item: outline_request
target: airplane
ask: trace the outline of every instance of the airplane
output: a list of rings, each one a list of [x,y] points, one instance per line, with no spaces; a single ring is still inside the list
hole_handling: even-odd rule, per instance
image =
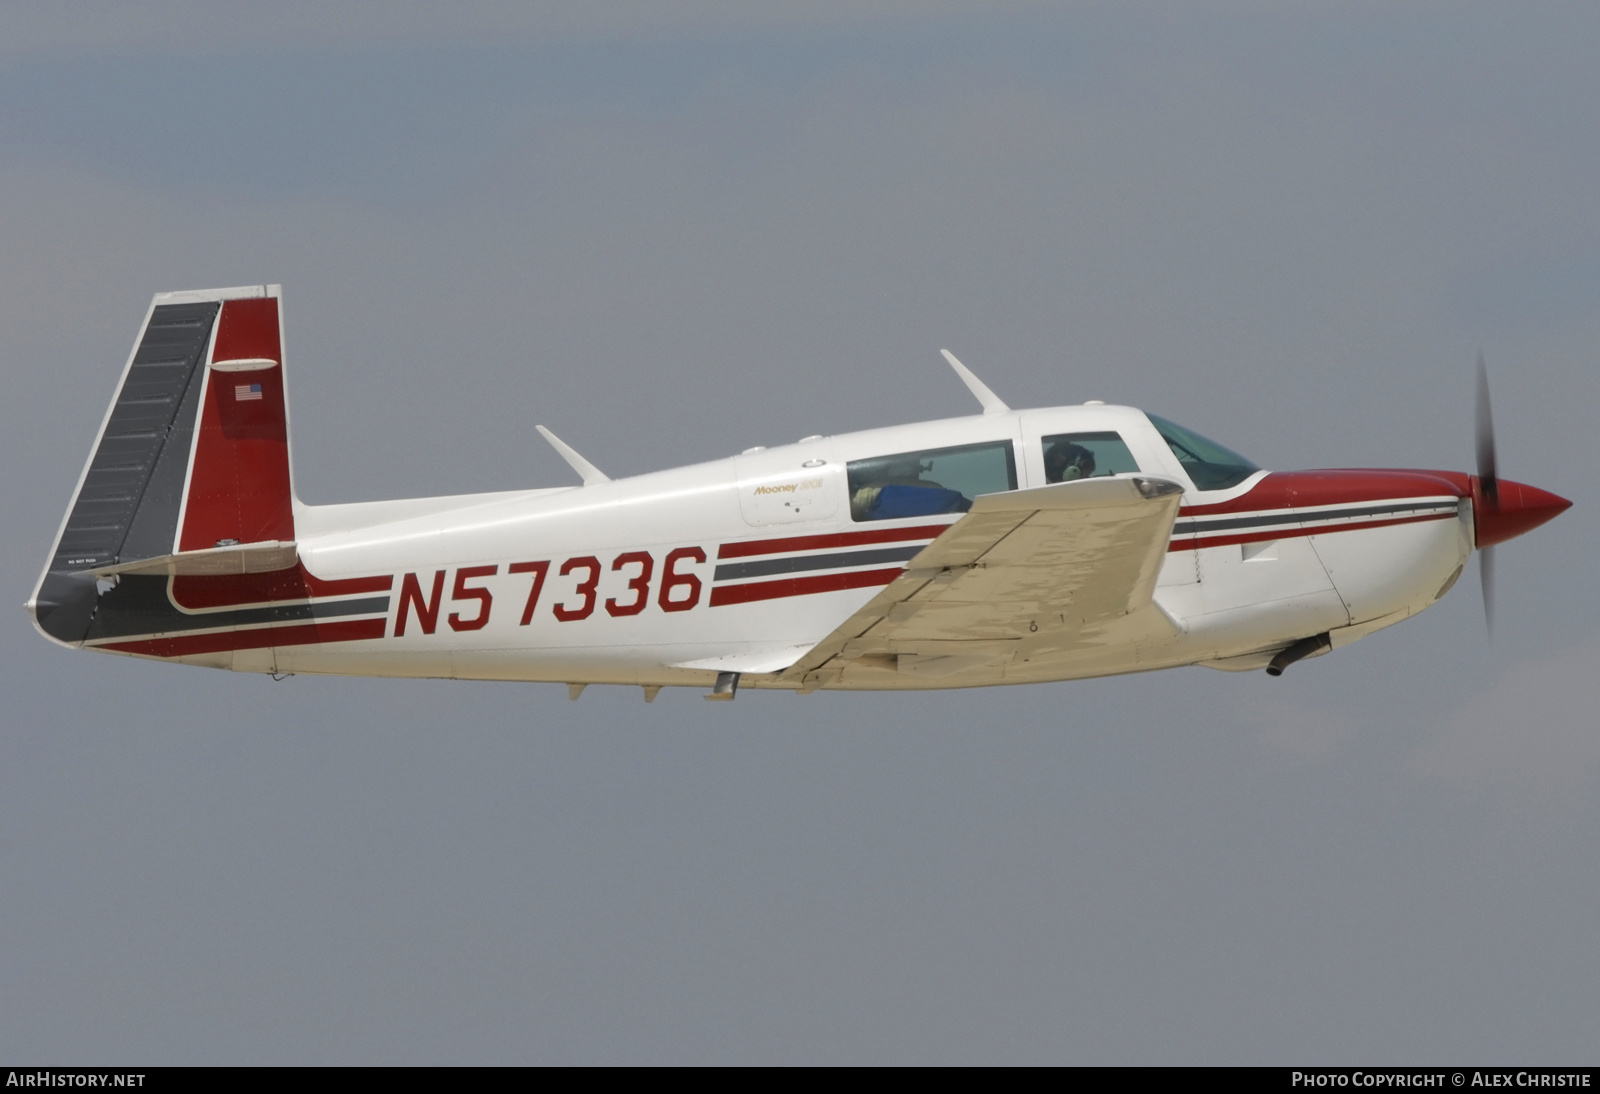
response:
[[[293,489],[280,285],[156,294],[27,607],[42,635],[62,646],[281,677],[297,673],[562,682],[575,700],[589,684],[640,686],[647,702],[672,685],[706,689],[706,699],[731,700],[740,689],[908,690],[1049,682],[1193,665],[1274,674],[1409,618],[1447,594],[1478,550],[1487,611],[1492,590],[1491,549],[1565,511],[1569,500],[1498,476],[1484,368],[1478,370],[1477,473],[1421,470],[1267,471],[1191,430],[1135,408],[1099,403],[1014,411],[947,350],[943,356],[979,402],[982,413],[748,449],[730,458],[613,480],[541,425],[538,430],[577,473],[582,485],[311,507]]]

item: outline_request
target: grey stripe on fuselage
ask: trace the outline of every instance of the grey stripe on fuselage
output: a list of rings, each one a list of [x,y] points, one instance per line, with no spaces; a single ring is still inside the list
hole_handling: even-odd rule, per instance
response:
[[[920,544],[915,546],[758,560],[749,562],[720,564],[715,569],[713,579],[717,581],[802,572],[821,569],[833,569],[890,562],[908,561],[921,551],[925,545]]]
[[[1400,503],[1313,512],[1291,510],[1279,515],[1259,515],[1219,519],[1188,518],[1177,521],[1173,532],[1174,536],[1181,536],[1252,527],[1266,527],[1289,524],[1313,524],[1320,521],[1391,515],[1408,512],[1442,512],[1456,509],[1457,502],[1427,501]]]

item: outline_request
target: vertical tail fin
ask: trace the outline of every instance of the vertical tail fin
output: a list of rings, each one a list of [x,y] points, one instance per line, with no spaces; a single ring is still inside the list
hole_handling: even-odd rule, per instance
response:
[[[77,645],[87,637],[98,604],[97,580],[150,563],[170,572],[214,572],[217,566],[256,570],[293,565],[294,518],[282,352],[281,289],[276,285],[156,295],[29,606],[41,630],[58,641]],[[256,564],[222,558],[239,546]]]
[[[293,542],[294,536],[286,399],[281,352],[281,316],[276,286],[261,297],[223,300],[200,402],[198,427],[177,540],[177,552],[204,550],[228,543]]]

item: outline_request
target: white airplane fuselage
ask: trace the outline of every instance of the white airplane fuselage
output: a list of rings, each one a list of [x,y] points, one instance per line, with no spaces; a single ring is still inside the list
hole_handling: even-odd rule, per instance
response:
[[[677,469],[565,488],[323,506],[302,505],[288,486],[286,404],[282,404],[281,334],[254,347],[231,318],[198,339],[190,394],[195,437],[183,474],[149,455],[147,481],[183,484],[152,562],[128,561],[129,546],[155,518],[156,484],[127,509],[119,551],[70,547],[106,458],[94,454],[31,607],[43,633],[61,644],[241,671],[706,687],[730,671],[752,688],[910,689],[1055,681],[1195,664],[1227,669],[1260,669],[1292,643],[1318,635],[1333,649],[1427,608],[1454,584],[1477,541],[1473,476],[1429,471],[1252,472],[1224,489],[1202,490],[1159,427],[1140,409],[1096,404],[998,412],[822,437]],[[883,611],[901,625],[892,643],[849,635],[823,665],[792,667],[913,565],[914,557],[964,514],[871,515],[862,499],[918,487],[938,452],[973,453],[1014,476],[1016,492],[1061,486],[1046,464],[1063,437],[1119,446],[1111,478],[1158,482],[1182,493],[1146,604],[1086,628],[1058,598],[1047,611],[1020,610],[956,641],[935,630],[917,638],[915,601]],[[251,498],[281,488],[245,482],[255,460],[274,460],[281,427],[286,501],[238,534],[227,521],[252,521]],[[270,414],[278,397],[282,424],[249,433],[248,415]],[[231,303],[242,290],[156,298]],[[980,561],[936,580],[961,582],[984,566]],[[97,453],[122,412],[114,402]],[[277,305],[275,288],[248,298]],[[94,594],[81,591],[88,573],[99,578]],[[224,476],[206,470],[227,457]]]

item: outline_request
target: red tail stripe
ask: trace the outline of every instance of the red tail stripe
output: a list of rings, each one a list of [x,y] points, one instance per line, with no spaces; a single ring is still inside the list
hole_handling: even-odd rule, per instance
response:
[[[377,619],[324,622],[258,629],[172,637],[106,644],[95,648],[165,657],[176,657],[195,654],[283,646],[308,645],[384,638],[388,620]]]
[[[914,527],[906,527],[824,535],[803,536],[727,543],[719,547],[717,556],[718,560],[788,552],[929,539],[936,537],[950,526],[948,523]]]
[[[301,565],[300,572],[304,574],[307,588],[312,596],[316,597],[387,591],[393,587],[394,575],[381,575],[369,577],[329,580],[320,579],[309,573]]]
[[[172,597],[181,608],[196,610],[261,603],[308,600],[312,598],[388,591],[393,587],[393,575],[334,580],[320,579],[306,571],[303,565],[297,562],[294,568],[274,572],[238,575],[177,576],[172,583]]]
[[[724,585],[713,588],[709,603],[713,607],[819,593],[886,585],[903,573],[903,569],[893,568],[786,579],[737,585]]]

